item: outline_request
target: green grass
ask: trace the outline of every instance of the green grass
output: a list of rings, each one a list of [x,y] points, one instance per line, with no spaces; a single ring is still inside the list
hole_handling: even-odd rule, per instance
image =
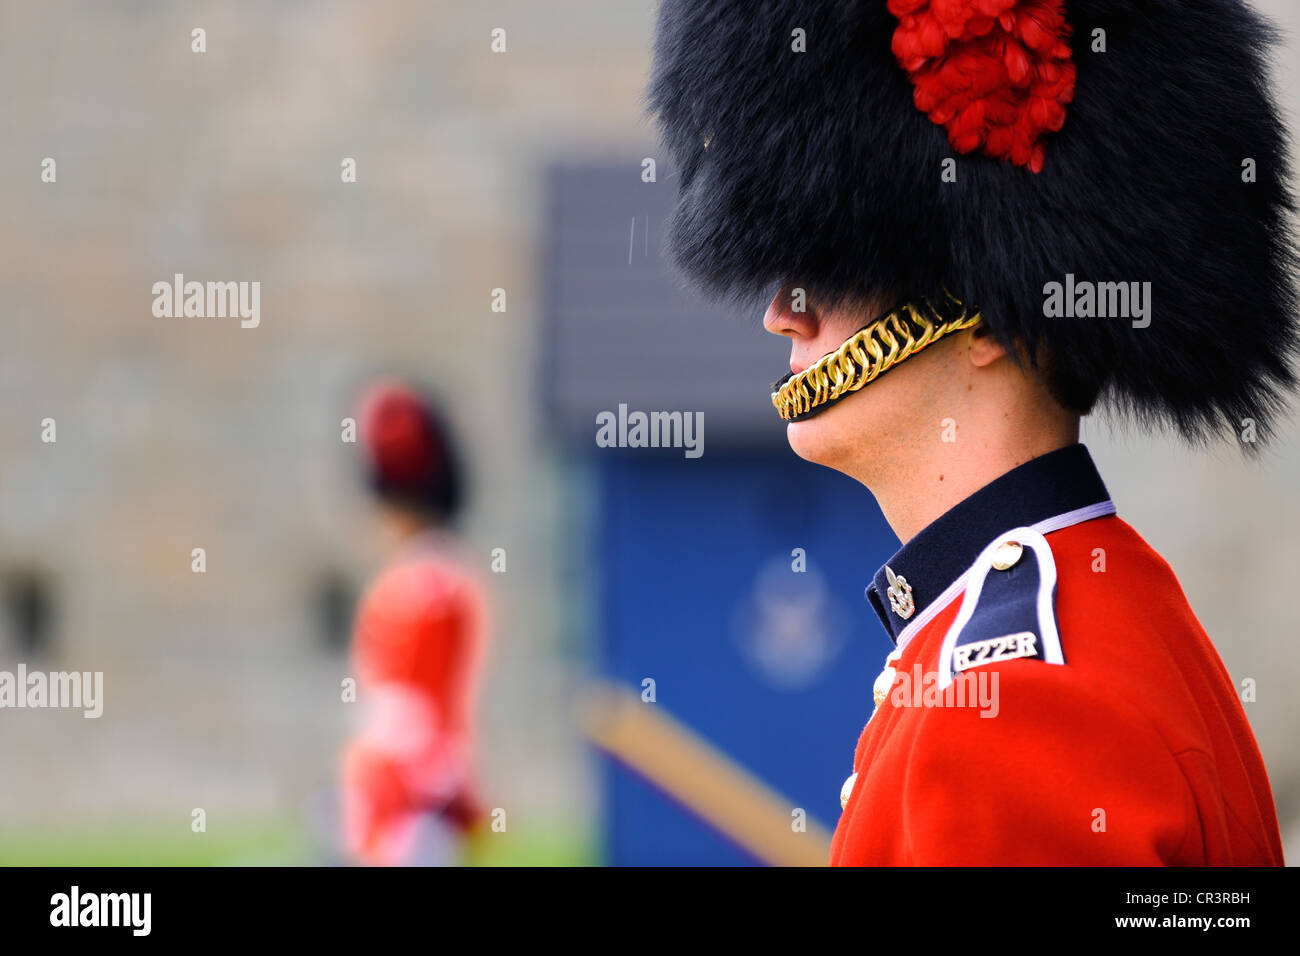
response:
[[[135,822],[111,822],[69,827],[35,826],[28,828],[0,827],[0,866],[210,866],[317,865],[326,861],[306,828],[295,821],[258,820],[193,834],[186,828]],[[545,825],[482,834],[468,862],[476,866],[587,866],[597,862],[594,844],[582,829],[571,824]]]
[[[219,832],[191,833],[186,825],[167,827],[131,822],[53,828],[38,826],[24,829],[0,828],[0,866],[139,866],[290,865],[309,862],[310,849],[305,830],[295,825],[276,821],[244,822]]]
[[[504,833],[486,833],[479,837],[475,848],[470,857],[471,866],[592,866],[598,863],[596,847],[589,834],[574,825],[551,825],[523,828]]]

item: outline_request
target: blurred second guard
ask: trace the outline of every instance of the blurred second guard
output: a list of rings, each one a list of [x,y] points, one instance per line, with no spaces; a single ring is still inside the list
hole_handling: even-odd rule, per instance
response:
[[[461,472],[447,427],[426,398],[403,383],[383,381],[373,386],[362,399],[358,427],[368,480],[380,503],[381,516],[399,543],[397,553],[365,594],[356,618],[353,651],[364,723],[343,757],[344,835],[349,850],[358,861],[378,865],[455,863],[460,860],[463,838],[480,824],[483,814],[477,794],[473,711],[487,630],[486,607],[481,587],[458,554],[448,528],[461,506]]]

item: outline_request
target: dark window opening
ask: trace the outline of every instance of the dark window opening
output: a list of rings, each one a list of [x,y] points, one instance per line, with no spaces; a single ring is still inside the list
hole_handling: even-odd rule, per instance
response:
[[[3,610],[6,632],[9,636],[9,643],[20,659],[48,653],[53,640],[55,605],[53,586],[47,576],[37,571],[25,570],[7,573],[2,583]]]
[[[331,653],[345,653],[349,647],[353,611],[356,595],[350,579],[337,571],[327,571],[318,576],[312,598],[315,629],[322,647]]]

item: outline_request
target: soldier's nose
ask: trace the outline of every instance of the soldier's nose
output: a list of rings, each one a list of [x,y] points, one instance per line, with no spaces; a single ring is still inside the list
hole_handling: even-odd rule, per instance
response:
[[[785,286],[778,291],[766,311],[763,324],[766,330],[773,334],[787,336],[793,338],[813,338],[817,335],[818,324],[815,312],[807,306],[806,297],[803,289]]]

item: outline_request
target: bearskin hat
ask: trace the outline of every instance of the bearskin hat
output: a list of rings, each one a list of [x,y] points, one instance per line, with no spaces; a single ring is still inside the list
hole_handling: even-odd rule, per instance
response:
[[[1292,385],[1297,346],[1295,272],[1285,136],[1266,76],[1275,31],[1242,0],[661,0],[647,105],[658,125],[679,190],[665,239],[669,260],[707,294],[751,304],[786,284],[802,286],[813,304],[954,298],[977,307],[990,333],[1034,362],[1045,352],[1061,393],[1089,406],[1098,397],[1151,423],[1172,423],[1193,439],[1252,420],[1264,431]],[[1149,282],[1148,317],[1108,316],[1053,299],[1048,290],[1114,289]]]
[[[400,381],[385,379],[371,384],[360,398],[357,421],[367,480],[373,491],[382,499],[450,520],[455,517],[462,503],[462,478],[455,444],[445,421],[431,399],[412,386]]]

